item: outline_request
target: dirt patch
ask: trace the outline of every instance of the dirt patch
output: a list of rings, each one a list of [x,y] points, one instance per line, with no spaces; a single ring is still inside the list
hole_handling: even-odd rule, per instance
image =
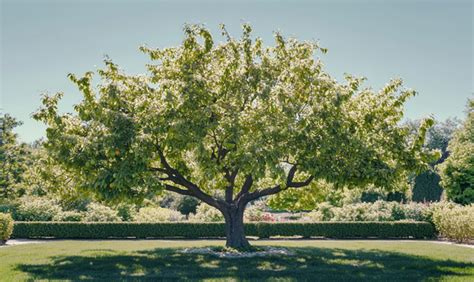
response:
[[[246,252],[232,251],[228,251],[224,249],[219,249],[207,247],[205,248],[188,248],[179,252],[186,254],[208,254],[216,256],[220,258],[247,258],[254,257],[275,256],[288,255],[290,256],[295,254],[286,248],[266,247],[260,247],[260,250]]]

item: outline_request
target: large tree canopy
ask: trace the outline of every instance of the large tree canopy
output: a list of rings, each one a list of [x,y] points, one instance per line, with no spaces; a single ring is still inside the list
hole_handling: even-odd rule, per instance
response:
[[[164,189],[185,195],[191,195],[220,210],[226,219],[227,245],[237,247],[249,246],[243,232],[242,216],[246,204],[250,201],[288,189],[296,189],[309,185],[313,180],[322,179],[331,183],[347,185],[375,184],[381,186],[396,182],[399,176],[409,170],[425,166],[433,155],[422,149],[425,132],[432,122],[429,118],[420,127],[418,134],[412,134],[408,128],[399,126],[405,101],[416,92],[403,89],[401,80],[393,80],[378,92],[361,86],[364,79],[347,75],[345,83],[339,83],[325,72],[322,63],[314,54],[327,51],[315,43],[286,38],[276,32],[274,46],[264,46],[262,39],[251,37],[251,26],[244,25],[241,39],[232,38],[222,26],[224,43],[215,44],[210,32],[201,26],[189,25],[184,28],[185,38],[180,46],[162,49],[140,48],[152,58],[146,75],[127,75],[109,60],[105,60],[105,68],[98,71],[102,81],[96,86],[92,85],[93,72],[88,72],[83,77],[69,76],[84,95],[72,114],[59,114],[57,106],[62,94],[44,97],[43,106],[34,116],[48,125],[46,146],[51,156],[64,165],[67,170],[76,172],[83,188],[92,190],[104,199],[141,199]]]

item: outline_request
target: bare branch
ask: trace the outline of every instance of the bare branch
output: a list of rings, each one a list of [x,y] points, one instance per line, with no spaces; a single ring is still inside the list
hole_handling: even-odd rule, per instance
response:
[[[165,184],[165,190],[177,193],[183,195],[187,195],[192,196],[192,193],[191,195],[190,191],[182,189],[179,188],[171,185]]]
[[[276,185],[272,187],[266,188],[262,190],[258,190],[254,192],[249,194],[245,198],[246,202],[250,201],[266,196],[275,194],[289,188],[299,188],[304,187],[309,185],[314,178],[314,176],[311,176],[304,181],[300,182],[296,182],[292,180],[294,179],[297,169],[295,164],[294,167],[293,165],[288,173],[286,184],[286,187],[281,187],[281,185]]]
[[[258,190],[243,197],[245,202],[248,202],[259,198],[262,197],[270,195],[275,194],[283,190],[280,185],[275,185],[277,186],[270,187],[262,190]]]
[[[287,188],[298,188],[306,186],[308,186],[314,178],[314,176],[309,176],[305,181],[299,182],[293,182],[293,181],[287,185]]]
[[[226,202],[230,204],[232,202],[233,198],[233,194],[235,183],[235,179],[237,175],[238,171],[237,169],[232,172],[229,169],[225,168],[224,169],[225,173],[225,177],[229,184],[228,185],[226,188],[225,193],[225,198]]]
[[[236,195],[236,199],[239,199],[248,193],[250,189],[253,184],[253,179],[251,175],[247,175],[244,184],[242,186],[241,191]]]
[[[288,188],[293,181],[297,168],[296,164],[295,166],[294,164],[290,169],[288,173],[286,184],[286,185]]]

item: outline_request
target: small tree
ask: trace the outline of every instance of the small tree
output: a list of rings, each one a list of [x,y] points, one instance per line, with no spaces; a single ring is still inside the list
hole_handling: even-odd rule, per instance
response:
[[[440,173],[442,186],[446,189],[448,199],[461,204],[467,204],[474,203],[474,99],[471,99],[468,103],[467,117],[466,120],[462,126],[454,135],[453,139],[449,142],[448,149],[451,155],[441,164],[437,166]]]
[[[23,180],[23,175],[31,162],[30,149],[26,144],[17,142],[17,134],[13,131],[15,127],[20,126],[22,123],[8,114],[0,113],[0,199],[11,199],[19,196],[25,192],[21,184]]]
[[[226,226],[227,246],[240,248],[250,246],[244,234],[243,216],[246,205],[251,201],[289,189],[301,189],[317,179],[344,185],[361,185],[371,183],[382,186],[395,182],[404,172],[425,164],[430,160],[430,154],[422,150],[425,133],[432,121],[426,119],[417,134],[411,134],[408,128],[399,126],[405,100],[416,93],[411,90],[401,90],[402,80],[393,80],[378,92],[360,86],[364,79],[346,76],[346,83],[338,83],[325,72],[320,61],[313,56],[316,51],[326,52],[315,43],[286,39],[276,33],[274,47],[264,47],[261,39],[252,39],[250,26],[244,24],[242,37],[234,40],[222,26],[225,42],[215,46],[210,31],[200,26],[185,26],[185,37],[181,46],[163,49],[141,48],[155,64],[147,65],[149,73],[145,75],[127,75],[109,60],[105,60],[106,67],[98,71],[103,81],[95,88],[92,83],[93,72],[88,72],[83,77],[69,76],[83,94],[83,99],[75,108],[75,114],[58,114],[57,106],[62,94],[42,98],[43,106],[33,117],[48,124],[46,146],[51,156],[71,171],[76,171],[81,188],[93,190],[100,198],[105,200],[142,199],[164,190],[195,197],[220,211],[225,218]]]

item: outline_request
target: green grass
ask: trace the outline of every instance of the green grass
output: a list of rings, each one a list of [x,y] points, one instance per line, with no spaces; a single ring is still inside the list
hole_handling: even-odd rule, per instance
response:
[[[262,241],[254,241],[253,245],[260,246],[264,245],[283,246],[293,250],[297,255],[236,259],[220,259],[214,256],[197,254],[183,254],[176,251],[181,248],[223,245],[223,241],[197,240],[190,241],[142,240],[123,240],[91,241],[53,241],[43,244],[20,245],[0,248],[0,281],[37,280],[79,280],[83,279],[115,281],[122,280],[233,280],[328,281],[342,280],[347,281],[410,281],[441,280],[474,281],[474,249],[469,248],[423,241],[382,241],[346,240],[326,241],[322,240]]]

